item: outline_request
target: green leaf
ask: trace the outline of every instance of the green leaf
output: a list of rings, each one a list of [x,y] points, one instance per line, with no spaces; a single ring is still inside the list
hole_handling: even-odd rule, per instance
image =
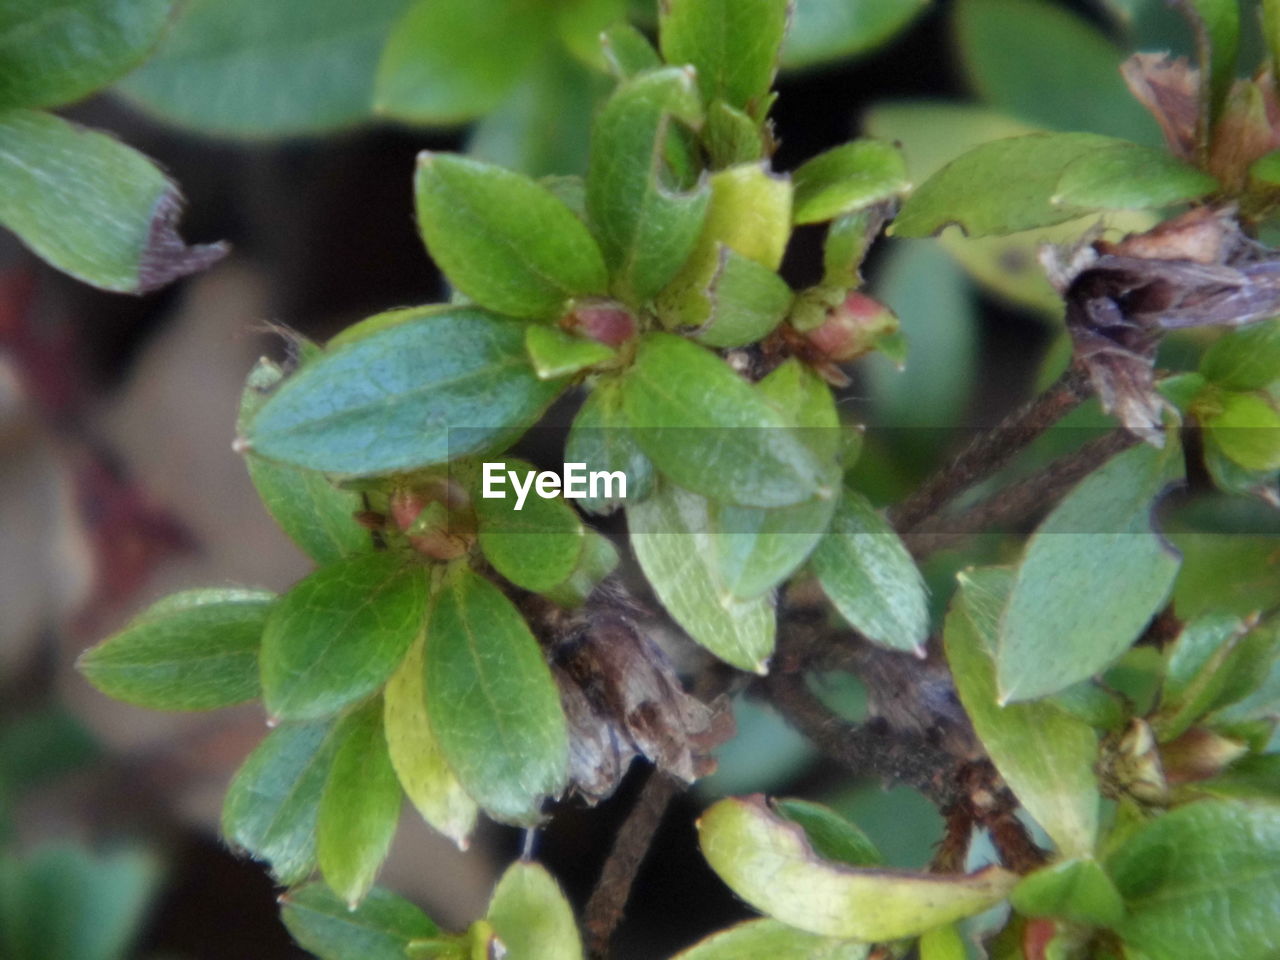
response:
[[[1273,71],[1280,60],[1280,0],[1262,0],[1261,7],[1261,21],[1262,30],[1269,52]]]
[[[454,842],[462,851],[468,848],[477,817],[476,804],[465,792],[449,767],[430,724],[426,706],[424,680],[425,621],[423,635],[416,641],[387,685],[383,694],[385,735],[390,759],[404,791],[427,823]]]
[[[968,960],[969,953],[956,923],[935,928],[922,935],[918,943],[919,960]]]
[[[665,168],[664,157],[675,120],[696,128],[702,118],[693,76],[687,70],[675,67],[646,72],[622,84],[599,112],[593,129],[591,157],[586,180],[589,218],[610,270],[612,291],[631,304],[645,303],[672,279],[695,247],[710,200],[710,188],[703,184],[686,193],[679,190],[677,178]]]
[[[388,31],[404,9],[407,0],[374,0],[354,6],[344,0],[273,0],[268,4],[249,0],[188,0],[157,50],[143,67],[125,79],[120,90],[146,112],[205,133],[246,137],[280,137],[321,132],[355,124],[369,117],[375,66]]]
[[[640,447],[663,473],[680,485],[723,502],[746,506],[777,507],[832,495],[835,478],[832,468],[814,455],[783,414],[736,374],[721,358],[683,338],[666,333],[652,333],[640,341],[635,364],[623,377],[623,408]]]
[[[723,169],[731,166],[758,162],[764,157],[767,147],[762,135],[761,126],[752,117],[720,100],[715,100],[708,106],[702,138],[713,169]]]
[[[393,553],[381,552],[350,557],[320,569],[293,587],[273,609],[262,638],[261,667],[264,704],[271,716],[294,721],[329,716],[377,691],[396,668],[420,630],[426,602],[426,570],[409,559]]]
[[[509,0],[474,3],[467,0],[418,0],[404,13],[391,30],[377,70],[373,101],[375,111],[385,116],[420,124],[462,123],[493,109],[517,83],[549,40],[550,17],[538,5]]]
[[[746,601],[733,595],[718,576],[706,499],[665,482],[644,502],[627,504],[627,516],[632,548],[645,575],[664,607],[691,638],[721,659],[741,669],[763,673],[774,646],[775,624],[773,606],[769,596]]]
[[[315,832],[321,797],[337,745],[334,729],[340,725],[335,719],[308,723],[286,724],[277,727],[259,744],[236,773],[224,800],[221,828],[228,843],[244,849],[256,859],[267,862],[276,881],[288,886],[306,878],[315,867]]]
[[[893,144],[876,140],[863,139],[841,145],[812,158],[794,172],[795,200],[793,218],[797,224],[817,223],[834,219],[843,214],[852,213],[899,195],[908,189],[906,166],[901,150]]]
[[[796,929],[771,919],[758,919],[744,922],[708,937],[676,956],[673,960],[865,960],[871,950],[868,944],[820,936]]]
[[[9,0],[0,11],[0,61],[6,65],[0,80],[0,110],[15,107],[54,107],[80,99],[96,91],[137,65],[159,38],[174,6],[173,0],[80,0],[54,5],[45,0]]]
[[[889,940],[918,935],[929,929],[980,912],[1001,901],[1017,881],[1017,876],[995,867],[967,876],[947,876],[870,868],[859,869],[822,860],[815,855],[798,826],[773,816],[760,797],[722,800],[704,812],[698,823],[702,851],[711,866],[740,898],[778,920],[812,933],[870,941]]]
[[[539,646],[519,612],[497,587],[457,564],[436,591],[428,627],[424,675],[427,710],[433,732],[448,763],[468,793],[495,819],[523,824],[537,823],[542,797],[559,792],[565,781],[568,751],[567,728],[557,689]]]
[[[614,358],[617,352],[600,342],[574,336],[555,327],[531,324],[526,328],[525,337],[526,349],[534,369],[540,379],[556,379],[571,375]]]
[[[141,929],[160,874],[159,866],[152,856],[128,848],[98,857],[65,841],[41,847],[21,860],[10,854],[0,856],[0,953],[8,960],[119,960],[134,955],[131,949]]]
[[[698,83],[706,103],[721,99],[732,106],[755,114],[766,101],[778,63],[779,53],[789,18],[789,0],[671,0],[660,7],[659,35],[664,59],[671,65],[690,64],[696,69]]]
[[[884,864],[884,858],[869,837],[855,825],[828,807],[798,799],[780,799],[772,802],[772,808],[778,815],[800,826],[814,852],[823,858],[853,866],[878,866]]]
[[[782,66],[789,69],[819,64],[863,53],[881,46],[912,22],[917,15],[927,7],[927,0],[862,0],[854,5],[843,0],[796,0],[794,17],[782,51]]]
[[[954,222],[971,237],[1004,234],[1062,223],[1098,209],[1137,209],[1162,206],[1204,195],[1216,187],[1214,181],[1155,150],[1107,137],[1083,133],[1040,133],[989,142],[970,150],[930,177],[910,196],[889,232],[906,237],[933,235]],[[1132,171],[1143,171],[1143,179],[1136,182],[1126,179]]]
[[[329,887],[354,910],[370,891],[378,871],[389,850],[398,823],[402,802],[402,790],[389,755],[383,725],[383,705],[377,698],[346,717],[336,735],[338,745],[320,801],[316,836],[318,864]]]
[[[425,152],[419,155],[415,180],[418,222],[429,251],[453,285],[479,305],[516,317],[549,318],[562,314],[568,299],[607,292],[608,275],[599,249],[583,222],[547,188],[523,175],[465,157]]]
[[[945,622],[944,637],[946,653],[961,702],[991,760],[1029,814],[1044,828],[1064,857],[1090,856],[1096,841],[1100,800],[1098,779],[1094,772],[1099,755],[1097,737],[1089,725],[1051,702],[998,706],[994,657],[1000,612],[1012,585],[1012,573],[999,567],[960,573],[960,589]]]
[[[1213,415],[1204,418],[1204,425],[1210,438],[1228,458],[1248,470],[1269,471],[1280,469],[1280,413],[1273,399],[1264,393],[1242,393],[1233,392],[1221,394],[1220,405]]]
[[[254,699],[259,694],[258,653],[265,624],[277,597],[270,592],[244,589],[208,589],[187,591],[167,598],[138,616],[120,632],[85,652],[77,664],[91,684],[111,697],[153,709],[168,710],[210,710]]]
[[[1009,896],[1013,905],[1023,915],[1035,917],[1045,916],[1059,918],[1089,926],[1114,927],[1120,923],[1125,911],[1124,904],[1116,887],[1098,862],[1091,859],[1062,861],[1042,868],[1023,878]]]
[[[244,432],[249,449],[265,457],[335,474],[366,476],[416,469],[505,444],[536,419],[564,385],[561,381],[540,381],[529,364],[524,349],[524,325],[475,308],[450,306],[397,312],[384,326],[331,350],[287,380],[267,401]]]
[[[804,563],[825,534],[837,506],[833,499],[816,499],[805,503],[767,510],[712,503],[709,516],[719,578],[731,595],[743,599],[759,597],[784,581]]]
[[[1150,115],[1129,93],[1118,69],[1127,54],[1077,15],[1043,0],[964,0],[956,6],[957,38],[968,77],[982,99],[1022,120],[1053,129],[1088,132],[1139,140],[1153,147],[1161,144],[1160,134]]]
[[[321,473],[269,461],[259,456],[247,455],[246,466],[259,496],[270,515],[292,540],[316,563],[323,565],[350,555],[371,550],[374,542],[370,532],[356,521],[355,514],[363,508],[361,494],[337,488]],[[261,358],[250,374],[242,398],[236,430],[242,433],[249,421],[284,377],[283,369],[269,359]]]
[[[1201,98],[1207,109],[1210,122],[1216,121],[1235,79],[1240,40],[1240,10],[1237,0],[1182,0],[1176,5],[1187,15],[1195,35],[1201,82]]]
[[[547,591],[543,594],[562,607],[574,609],[583,605],[599,583],[611,574],[620,562],[617,549],[609,539],[588,528],[582,551],[575,569],[566,581]]]
[[[616,379],[602,379],[597,381],[573,420],[565,448],[565,462],[582,462],[588,472],[609,472],[622,471],[626,476],[627,500],[634,503],[644,499],[652,490],[654,478],[653,465],[638,446],[624,415],[621,382]],[[577,503],[588,512],[598,514],[611,513],[624,503],[620,497],[600,497],[580,499]]]
[[[288,931],[301,947],[322,960],[404,960],[406,948],[411,940],[435,936],[440,932],[434,923],[413,904],[384,889],[374,888],[354,911],[323,884],[316,882],[285,893],[281,898],[281,918]]]
[[[1212,609],[1247,615],[1280,603],[1280,565],[1275,562],[1276,537],[1210,533],[1177,533],[1170,538],[1184,557],[1181,571],[1175,584],[1173,597],[1176,613],[1188,620]]]
[[[745,346],[761,340],[782,322],[793,303],[793,290],[778,274],[720,244],[714,269],[705,286],[691,291],[685,305],[694,307],[680,311],[681,318],[687,324],[701,318],[689,335],[699,342],[719,349]]]
[[[573,912],[554,878],[540,864],[517,861],[508,868],[495,888],[486,917],[506,949],[504,956],[512,960],[582,960],[583,953]]]
[[[1229,332],[1213,343],[1201,359],[1199,372],[1210,381],[1225,389],[1244,391],[1266,388],[1280,378],[1280,319],[1272,319]]]
[[[563,583],[574,572],[583,549],[584,529],[575,511],[559,496],[543,497],[532,485],[539,470],[525,461],[509,459],[498,462],[495,474],[499,478],[492,486],[495,497],[485,497],[490,484],[483,479],[473,498],[479,527],[479,542],[485,557],[502,576],[524,589],[540,593]],[[521,505],[513,489],[517,483],[528,484],[528,496]],[[512,481],[508,473],[515,473],[519,479]],[[487,478],[490,468],[486,462],[485,473]]]
[[[113,292],[148,293],[188,274],[207,268],[227,253],[223,244],[186,246],[175,228],[184,202],[178,189],[151,160],[110,136],[79,127],[51,114],[22,110],[0,111],[0,224],[13,231],[33,252],[56,268],[90,285]]]
[[[1280,909],[1280,808],[1207,801],[1188,804],[1158,817],[1130,835],[1107,861],[1107,868],[1125,900],[1129,912],[1117,930],[1126,943],[1153,960],[1178,960],[1190,956],[1211,956],[1218,960],[1247,960],[1272,956],[1280,949],[1280,928],[1274,921]]]
[[[1253,623],[1224,612],[1210,612],[1202,615],[1187,623],[1166,653],[1166,666],[1160,701],[1160,715],[1153,723],[1161,741],[1166,742],[1176,739],[1214,706],[1235,672],[1227,667],[1237,648]]]
[[[600,39],[605,60],[609,70],[617,80],[629,79],[644,71],[663,66],[661,58],[647,37],[635,27],[627,23],[620,23],[600,34]]]
[[[1159,450],[1144,444],[1117,455],[1075,487],[1042,523],[1028,542],[1001,625],[997,669],[1001,702],[1032,699],[1057,692],[1102,670],[1118,658],[1135,640],[1169,594],[1179,567],[1179,556],[1150,528],[1153,500],[1171,478],[1177,460],[1170,450]]]
[[[930,624],[924,580],[899,536],[864,496],[848,488],[843,493],[830,528],[814,552],[811,564],[825,592],[841,615],[872,642],[890,649],[914,652],[921,657]]]

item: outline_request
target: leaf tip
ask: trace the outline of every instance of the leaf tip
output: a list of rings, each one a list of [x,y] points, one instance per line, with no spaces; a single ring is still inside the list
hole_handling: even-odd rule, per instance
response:
[[[231,445],[232,451],[240,456],[248,453],[253,449],[251,441],[247,437],[237,436],[233,441]]]
[[[420,169],[428,168],[434,162],[435,156],[435,152],[428,150],[422,150],[416,156],[415,160],[416,166]]]

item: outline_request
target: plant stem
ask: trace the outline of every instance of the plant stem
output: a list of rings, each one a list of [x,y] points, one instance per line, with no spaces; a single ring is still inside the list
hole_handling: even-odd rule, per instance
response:
[[[991,430],[979,436],[948,465],[928,480],[914,493],[889,511],[889,520],[900,533],[911,532],[976,483],[998,472],[1019,452],[1089,396],[1088,378],[1073,365],[1054,384],[1029,404],[1012,414]]]

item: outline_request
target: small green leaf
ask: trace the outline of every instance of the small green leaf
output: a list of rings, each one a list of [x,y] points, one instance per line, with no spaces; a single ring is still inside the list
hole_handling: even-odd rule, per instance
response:
[[[616,379],[602,379],[597,381],[573,420],[565,447],[565,462],[582,462],[588,472],[623,472],[626,477],[627,501],[633,503],[643,500],[652,490],[654,478],[653,465],[638,446],[624,415],[621,383]],[[596,514],[611,513],[624,503],[617,495],[610,497],[588,497],[577,501],[583,510]]]
[[[479,305],[514,317],[549,318],[560,315],[570,298],[605,293],[609,278],[599,249],[583,222],[547,188],[521,174],[465,157],[425,152],[419,155],[415,180],[418,222],[429,251],[453,285]]]
[[[616,357],[616,352],[602,343],[574,336],[554,327],[531,324],[526,328],[525,343],[529,358],[538,377],[545,380],[563,378]]]
[[[919,960],[968,960],[969,952],[956,924],[950,924],[934,928],[922,935],[918,943]]]
[[[627,15],[626,0],[567,0],[558,5],[555,12],[557,32],[564,46],[571,54],[585,65],[597,70],[607,69],[608,64],[602,48],[601,34],[620,23],[625,23]]]
[[[798,799],[780,799],[772,802],[773,810],[782,817],[800,825],[815,853],[826,859],[854,866],[881,866],[885,860],[869,837],[855,825],[828,807]]]
[[[108,135],[81,128],[50,114],[24,110],[0,111],[0,224],[13,231],[32,251],[54,267],[86,283],[112,292],[147,293],[214,263],[227,253],[224,244],[186,246],[175,228],[184,202],[176,186],[146,157]]]
[[[1160,699],[1160,715],[1153,722],[1160,740],[1166,742],[1176,739],[1214,706],[1235,672],[1228,668],[1233,655],[1253,623],[1224,612],[1210,612],[1202,615],[1187,623],[1166,653],[1166,667]]]
[[[473,3],[468,0],[419,0],[407,9],[391,30],[377,67],[373,104],[376,112],[397,119],[424,124],[461,123],[492,110],[519,80],[548,41],[551,18],[536,5],[510,0]]]
[[[276,597],[270,592],[239,589],[209,589],[188,591],[169,597],[141,614],[117,634],[85,652],[77,663],[82,673],[98,689],[112,697],[152,709],[169,710],[203,710],[219,708],[252,699],[259,694],[258,652],[263,631]]]
[[[793,218],[798,225],[832,220],[843,214],[852,213],[904,193],[909,187],[905,162],[901,150],[891,143],[865,139],[851,142],[831,149],[809,160],[794,172],[795,200]]]
[[[706,499],[665,482],[644,502],[627,504],[627,516],[632,548],[645,575],[664,607],[690,637],[721,659],[741,669],[764,673],[774,645],[775,623],[772,601],[768,596],[746,601],[733,595],[718,576]]]
[[[289,885],[305,879],[315,867],[315,832],[321,797],[337,745],[335,729],[340,723],[333,719],[316,722],[280,725],[263,740],[236,773],[224,800],[221,824],[223,834],[231,845],[243,848],[256,859],[266,862],[279,883]]]
[[[357,123],[369,117],[375,67],[388,31],[404,9],[407,0],[370,0],[355,6],[344,0],[186,0],[156,52],[121,84],[120,90],[144,111],[204,133],[248,137],[280,137],[325,131]]]
[[[296,720],[329,716],[379,689],[398,665],[420,630],[426,599],[426,573],[424,568],[397,554],[383,552],[353,556],[322,568],[293,587],[279,602],[269,618],[262,640],[261,667],[264,705],[273,717]]]
[[[836,508],[834,499],[815,499],[795,506],[770,509],[751,508],[711,503],[710,519],[719,578],[730,593],[739,598],[750,599],[761,596],[785,580],[804,563],[825,534]]]
[[[1237,0],[1181,0],[1176,5],[1190,20],[1196,41],[1201,83],[1201,99],[1211,123],[1216,121],[1236,77],[1236,69],[1240,43],[1240,9]]]
[[[573,609],[583,605],[599,583],[611,574],[620,562],[617,549],[608,538],[588,528],[583,548],[576,567],[567,580],[545,592],[545,596],[562,607]]]
[[[1205,417],[1204,424],[1210,438],[1228,458],[1246,469],[1256,471],[1272,471],[1280,468],[1280,411],[1271,397],[1264,393],[1244,393],[1232,392],[1222,394],[1219,407],[1212,416]]]
[[[357,339],[349,339],[287,380],[267,401],[245,430],[248,448],[264,457],[330,473],[364,477],[419,468],[505,444],[535,420],[563,387],[563,381],[539,381],[524,352],[524,325],[475,308],[450,306],[397,312],[382,325]]]
[[[423,635],[414,644],[396,672],[388,682],[384,692],[384,727],[389,756],[404,791],[427,823],[465,850],[469,845],[477,814],[476,804],[464,791],[446,761],[430,724],[426,707],[424,684],[424,643],[427,624],[424,620]]]
[[[79,0],[54,6],[43,0],[9,0],[0,11],[0,60],[6,67],[0,78],[0,110],[15,107],[54,107],[77,100],[103,87],[138,64],[159,38],[171,14],[174,0]]]
[[[486,558],[502,576],[524,589],[541,593],[566,581],[577,566],[584,545],[584,529],[575,511],[559,496],[544,497],[533,485],[539,471],[524,460],[493,461],[499,465],[493,469],[494,482],[490,483],[490,466],[485,464],[485,477],[473,499],[479,526],[479,542]],[[522,504],[515,491],[517,484],[529,494]]]
[[[1124,904],[1116,887],[1098,862],[1091,859],[1061,861],[1040,869],[1023,878],[1010,894],[1012,905],[1024,915],[1035,917],[1054,917],[1085,925],[1112,928],[1119,924],[1124,914]]]
[[[1180,457],[1144,444],[1115,456],[1073,489],[1043,522],[1028,542],[1001,625],[997,668],[1001,702],[1032,699],[1057,692],[1106,668],[1132,644],[1168,595],[1179,567],[1179,556],[1150,528],[1153,500],[1180,466]]]
[[[705,101],[723,100],[733,107],[753,112],[761,106],[771,87],[789,15],[789,0],[670,0],[661,6],[659,28],[662,52],[668,64],[693,66]]]
[[[705,286],[688,292],[685,308],[677,313],[686,324],[699,320],[689,335],[698,342],[720,349],[745,346],[761,340],[777,327],[792,306],[794,295],[789,285],[776,273],[720,244],[717,248],[716,265]]]
[[[622,299],[637,305],[647,301],[670,281],[691,253],[699,235],[710,199],[710,190],[704,183],[689,192],[680,192],[677,178],[665,168],[664,155],[675,120],[695,128],[703,120],[691,72],[673,67],[644,73],[622,84],[599,112],[595,124],[586,183],[589,218],[610,270],[612,291]]]
[[[543,797],[559,792],[565,781],[568,749],[567,728],[557,689],[539,646],[519,612],[498,588],[460,564],[449,572],[433,599],[425,658],[425,693],[430,724],[445,758],[468,793],[495,819],[523,824],[536,824]]]
[[[1126,903],[1128,914],[1116,929],[1126,943],[1153,960],[1179,960],[1191,956],[1211,956],[1218,960],[1246,960],[1274,956],[1280,949],[1280,927],[1274,921],[1280,910],[1280,808],[1270,805],[1252,806],[1228,802],[1204,801],[1185,805],[1162,815],[1136,830],[1108,859],[1107,868]]]
[[[1171,539],[1184,558],[1181,571],[1175,583],[1173,597],[1175,609],[1180,617],[1189,619],[1212,610],[1248,615],[1280,603],[1280,565],[1276,561],[1274,536],[1255,536],[1208,532],[1171,535]]]
[[[1091,209],[1135,209],[1156,208],[1205,195],[1219,189],[1213,177],[1174,159],[1162,150],[1123,143],[1078,158],[1064,169],[1057,183],[1057,191],[1050,201],[1058,206]]]
[[[814,552],[811,563],[825,593],[845,619],[872,642],[890,649],[909,651],[922,655],[930,624],[924,580],[899,536],[864,496],[850,489],[844,491],[830,528]]]
[[[1273,150],[1252,163],[1249,168],[1249,174],[1251,179],[1269,188],[1280,186],[1280,150]],[[1275,6],[1276,15],[1280,15],[1280,5]],[[1271,0],[1265,0],[1271,6]]]
[[[776,507],[802,502],[815,496],[830,497],[834,491],[834,470],[815,456],[780,411],[757,393],[718,356],[678,336],[656,332],[641,340],[635,364],[623,378],[623,407],[639,445],[659,469],[679,485],[725,502],[745,506]]]
[[[794,17],[782,51],[782,67],[790,69],[838,60],[875,49],[885,43],[911,23],[928,5],[927,0],[860,0],[855,5],[843,0],[796,0]]]
[[[504,956],[512,960],[582,960],[583,952],[572,910],[555,880],[540,864],[517,861],[508,868],[495,888],[486,916],[506,950]]]
[[[344,718],[335,735],[338,745],[322,795],[318,814],[316,838],[318,864],[329,887],[353,909],[359,906],[372,887],[378,871],[389,850],[399,819],[402,801],[401,787],[389,755],[383,728],[383,704],[376,699]]]
[[[353,554],[372,550],[373,542],[370,532],[356,521],[355,515],[364,505],[358,492],[339,489],[318,472],[278,463],[251,454],[246,457],[246,466],[259,496],[270,515],[292,540],[316,563],[323,565]],[[252,416],[284,377],[283,370],[272,361],[262,357],[250,374],[242,398],[236,430],[242,433]]]
[[[708,105],[702,137],[713,169],[723,169],[731,166],[758,162],[764,157],[766,146],[759,123],[745,113],[732,107],[723,101],[717,100]]]
[[[1263,389],[1280,379],[1280,319],[1272,319],[1229,332],[1213,343],[1201,359],[1199,371],[1205,378],[1225,389],[1243,391]]]
[[[773,919],[758,919],[744,922],[708,937],[676,956],[673,960],[865,960],[870,950],[869,944],[820,936],[790,927]]]
[[[822,860],[815,855],[799,826],[774,816],[760,797],[722,800],[704,812],[698,823],[702,851],[711,866],[738,896],[774,918],[804,930],[828,936],[853,938],[869,942],[914,936],[932,928],[982,911],[1001,901],[1017,881],[1017,876],[995,867],[964,877],[867,868],[859,869]]]
[[[1029,814],[1045,829],[1064,857],[1090,856],[1097,836],[1100,797],[1098,781],[1094,771],[1099,755],[1097,737],[1088,724],[1051,703],[998,705],[994,661],[999,616],[1012,584],[1012,572],[999,567],[962,572],[959,592],[946,619],[944,635],[946,653],[960,699],[993,763]]]
[[[600,39],[606,63],[611,73],[619,80],[629,79],[644,71],[663,66],[661,58],[646,36],[635,27],[627,23],[621,23],[601,33]]]
[[[435,936],[440,932],[434,923],[414,905],[387,890],[374,888],[355,911],[318,881],[285,893],[281,898],[281,918],[288,931],[301,947],[322,960],[404,960],[406,948],[410,941]]]

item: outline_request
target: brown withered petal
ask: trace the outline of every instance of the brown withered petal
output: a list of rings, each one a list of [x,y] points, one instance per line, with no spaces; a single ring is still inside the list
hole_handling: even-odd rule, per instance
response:
[[[183,211],[183,201],[176,187],[172,187],[160,197],[153,209],[147,246],[142,252],[139,264],[137,293],[144,294],[158,289],[183,276],[206,269],[224,257],[231,249],[225,242],[191,245],[186,244],[178,232],[177,225]]]
[[[1121,73],[1131,93],[1153,116],[1160,126],[1171,152],[1185,162],[1195,159],[1197,144],[1197,126],[1200,114],[1198,70],[1190,66],[1186,58],[1172,58],[1166,53],[1137,53],[1122,64]]]

